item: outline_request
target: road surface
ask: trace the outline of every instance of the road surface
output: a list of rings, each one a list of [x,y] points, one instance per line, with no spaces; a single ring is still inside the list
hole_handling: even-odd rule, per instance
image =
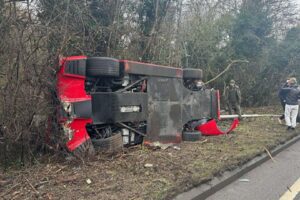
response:
[[[206,199],[211,200],[280,200],[290,200],[294,199],[300,200],[300,140],[287,149],[280,153],[275,157],[274,156],[274,161],[269,160],[260,166],[249,172],[234,182]]]

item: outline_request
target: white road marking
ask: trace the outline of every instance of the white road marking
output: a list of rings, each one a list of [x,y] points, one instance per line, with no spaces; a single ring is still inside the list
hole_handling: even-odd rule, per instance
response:
[[[293,200],[300,191],[300,178],[290,187],[288,187],[288,190],[281,196],[279,200]]]

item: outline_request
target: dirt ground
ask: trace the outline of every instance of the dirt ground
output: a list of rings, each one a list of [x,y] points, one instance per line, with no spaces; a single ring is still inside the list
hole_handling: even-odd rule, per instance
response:
[[[209,180],[213,177],[222,173],[222,171],[233,169],[248,161],[255,156],[265,152],[265,147],[269,150],[273,149],[276,145],[280,144],[296,135],[296,133],[287,132],[285,126],[278,124],[277,118],[268,118],[245,119],[241,122],[239,127],[233,133],[226,135],[214,137],[203,137],[201,141],[197,142],[184,142],[174,147],[170,147],[164,150],[160,149],[150,149],[145,147],[139,146],[129,149],[125,149],[122,153],[112,156],[97,155],[97,160],[82,164],[74,164],[74,162],[64,161],[59,162],[55,161],[55,156],[49,157],[47,162],[41,162],[31,167],[20,170],[10,170],[6,172],[1,172],[0,177],[0,199],[114,199],[169,199],[180,193]],[[248,109],[246,113],[280,113],[277,109],[270,107],[265,108],[253,109]]]

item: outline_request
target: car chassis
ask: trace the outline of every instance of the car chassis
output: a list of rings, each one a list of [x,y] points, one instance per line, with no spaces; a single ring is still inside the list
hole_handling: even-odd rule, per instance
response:
[[[100,57],[72,56],[60,59],[60,69],[57,74],[57,95],[61,105],[59,111],[58,119],[69,139],[66,145],[69,151],[73,151],[90,141],[95,149],[106,150],[115,150],[125,146],[140,144],[150,144],[154,142],[167,143],[179,143],[183,140],[198,140],[201,134],[212,135],[224,134],[234,129],[238,123],[236,119],[228,131],[220,131],[214,121],[220,117],[220,98],[218,90],[206,89],[196,84],[202,79],[202,70],[188,68],[184,69],[125,60],[119,60],[111,58]]]

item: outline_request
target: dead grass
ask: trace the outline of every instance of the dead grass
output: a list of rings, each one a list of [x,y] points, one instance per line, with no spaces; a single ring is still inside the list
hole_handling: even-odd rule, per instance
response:
[[[242,121],[239,127],[232,134],[215,137],[209,137],[205,138],[201,141],[193,143],[186,142],[179,144],[180,150],[169,148],[165,150],[155,150],[142,147],[136,147],[132,149],[127,149],[122,153],[112,156],[108,156],[98,155],[97,160],[84,164],[76,164],[68,162],[56,162],[52,161],[42,164],[38,164],[26,169],[18,170],[11,170],[0,175],[0,199],[35,199],[39,198],[44,199],[170,199],[175,195],[187,190],[204,182],[219,174],[224,170],[233,169],[243,164],[252,158],[265,152],[265,148],[270,150],[285,141],[290,139],[296,135],[286,131],[284,126],[278,124],[277,119],[267,118],[259,118],[255,119],[247,120]],[[260,108],[252,111],[258,113],[273,112],[273,108]],[[146,163],[153,164],[153,167],[145,167]],[[91,180],[90,184],[87,183],[87,179]]]

